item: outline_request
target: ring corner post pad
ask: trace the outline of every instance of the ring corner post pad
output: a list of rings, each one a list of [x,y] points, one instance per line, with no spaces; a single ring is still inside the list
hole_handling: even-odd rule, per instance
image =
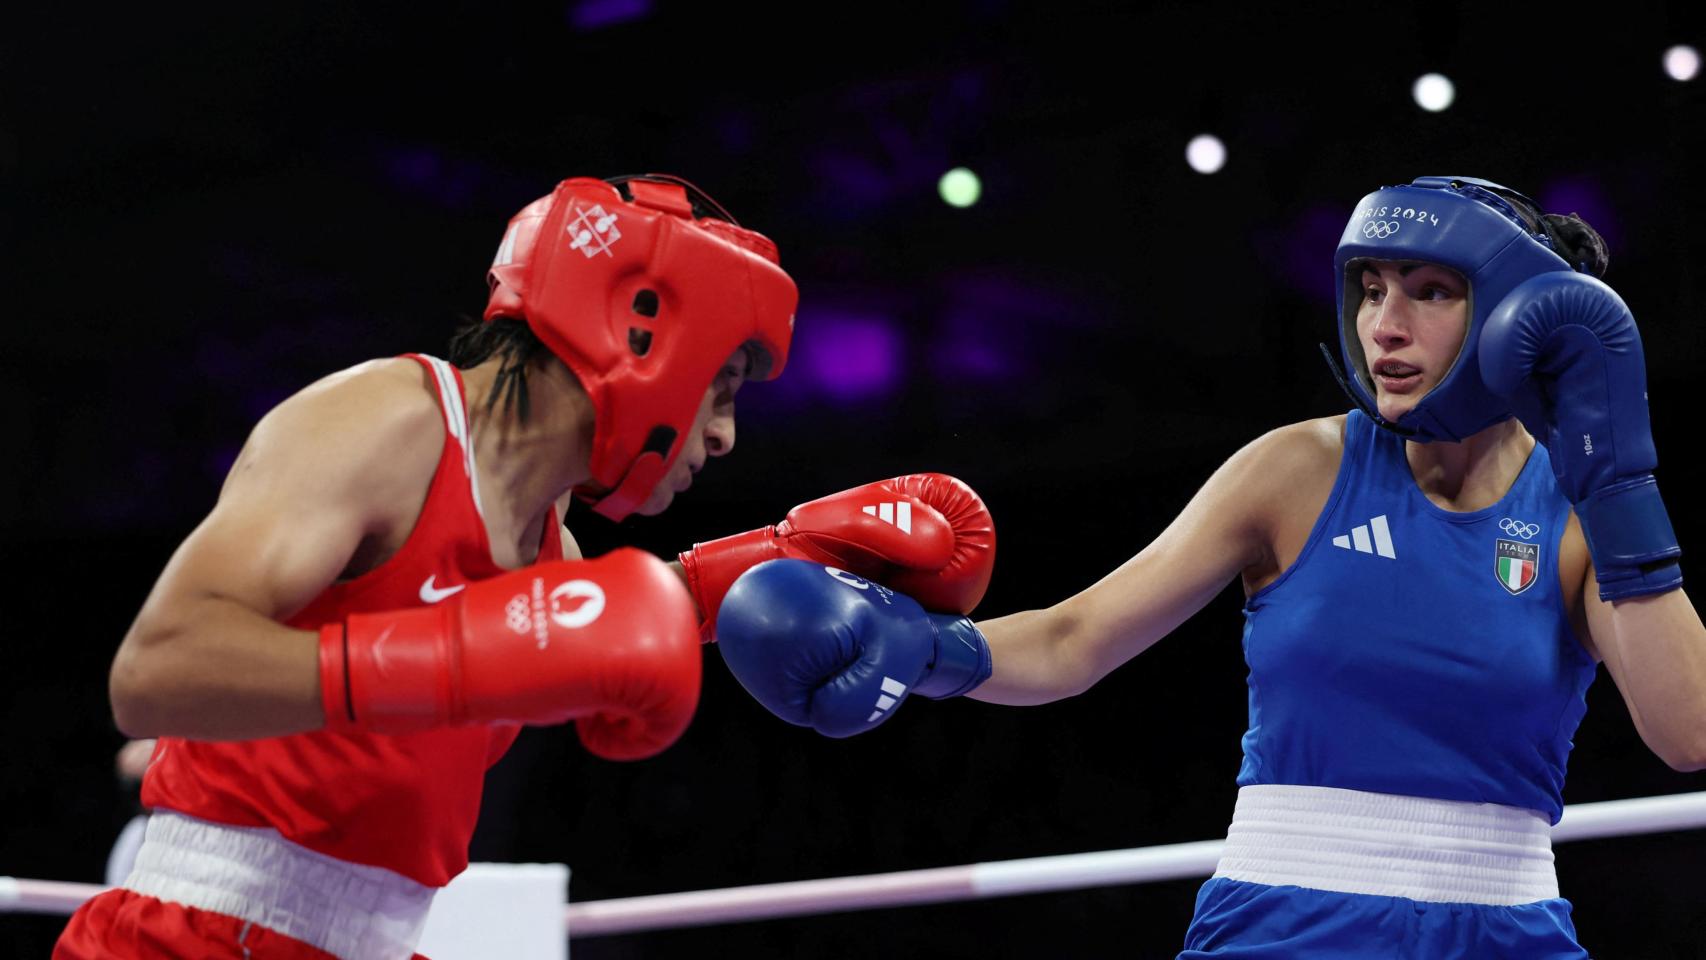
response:
[[[472,863],[435,896],[417,952],[437,960],[486,960],[499,956],[510,960],[567,960],[568,948],[564,922],[567,903],[569,868],[563,864]]]

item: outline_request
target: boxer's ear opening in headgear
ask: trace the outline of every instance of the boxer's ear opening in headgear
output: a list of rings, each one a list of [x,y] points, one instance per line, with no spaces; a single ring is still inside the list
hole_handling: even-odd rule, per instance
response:
[[[673,445],[678,432],[667,426],[660,425],[653,428],[642,448],[642,453],[655,453],[661,457],[666,456]]]

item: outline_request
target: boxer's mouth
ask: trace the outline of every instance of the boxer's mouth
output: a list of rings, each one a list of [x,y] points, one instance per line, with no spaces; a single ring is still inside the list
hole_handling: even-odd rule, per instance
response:
[[[1390,392],[1401,393],[1409,392],[1419,382],[1421,371],[1419,367],[1391,358],[1383,358],[1372,365],[1371,370],[1376,380],[1382,388]]]

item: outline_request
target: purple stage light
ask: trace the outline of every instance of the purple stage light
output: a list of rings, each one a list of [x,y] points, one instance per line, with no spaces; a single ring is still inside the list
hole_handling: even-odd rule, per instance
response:
[[[993,344],[962,336],[946,340],[938,354],[942,360],[937,365],[947,372],[980,380],[995,379],[1013,371],[1012,359]]]
[[[950,279],[945,285],[945,298],[949,304],[933,340],[930,355],[935,373],[947,380],[986,380],[1010,374],[1015,368],[1014,358],[1025,353],[1029,330],[1058,322],[1064,310],[1063,298],[1002,276],[978,275]]]
[[[1335,303],[1339,292],[1339,282],[1333,275],[1332,267],[1334,252],[1344,231],[1350,210],[1334,205],[1318,205],[1306,209],[1289,228],[1280,260],[1285,266],[1286,280],[1296,289],[1322,304]]]
[[[526,192],[527,187],[516,189],[505,175],[477,159],[453,154],[432,145],[382,143],[369,148],[374,171],[388,187],[408,196],[423,199],[444,208],[459,210],[491,203],[496,199]]]
[[[243,398],[244,408],[250,422],[256,422],[290,397],[290,391],[277,387],[250,390]]]
[[[139,518],[158,516],[170,509],[156,493],[170,485],[171,462],[156,449],[132,449],[129,454],[122,483],[111,483],[108,474],[87,475],[81,479],[81,485],[71,495],[71,501],[77,503],[80,519],[102,525],[117,526]],[[119,457],[125,455],[109,450],[109,455]]]
[[[219,383],[239,382],[249,375],[253,366],[240,350],[227,340],[217,337],[208,337],[197,343],[194,367],[202,378]]]
[[[229,474],[241,451],[239,446],[227,445],[215,449],[206,455],[203,460],[203,466],[207,476],[217,478],[223,478]]]
[[[1614,255],[1622,243],[1623,237],[1612,203],[1604,190],[1594,178],[1583,176],[1570,176],[1547,182],[1535,196],[1543,212],[1565,214],[1576,214],[1589,223],[1605,240]]]
[[[965,272],[943,279],[939,312],[928,353],[932,372],[944,381],[987,381],[1019,374],[1070,331],[1099,331],[1119,321],[1119,315],[1078,291],[1046,279],[1015,276],[1008,271],[983,271]]]
[[[892,178],[872,160],[832,148],[826,148],[811,160],[813,180],[817,185],[817,208],[844,216],[856,218],[886,204],[896,192]]]
[[[901,336],[890,318],[871,314],[833,313],[807,315],[800,318],[789,364],[788,374],[779,383],[795,380],[793,386],[809,389],[841,403],[865,401],[891,394],[899,382],[903,364]]]
[[[423,148],[406,148],[392,151],[388,159],[389,172],[394,182],[403,186],[421,188],[430,185],[439,175],[442,165],[441,157],[434,151]]]
[[[755,118],[746,111],[729,110],[716,119],[715,128],[723,148],[730,153],[743,154],[751,152],[756,140],[757,132]]]
[[[570,26],[577,31],[593,31],[644,18],[652,12],[652,0],[576,0],[568,5],[567,19]]]
[[[1333,255],[1351,211],[1349,206],[1322,203],[1309,206],[1283,225],[1253,228],[1253,242],[1257,258],[1278,282],[1320,304],[1333,304],[1339,291],[1331,267]]]

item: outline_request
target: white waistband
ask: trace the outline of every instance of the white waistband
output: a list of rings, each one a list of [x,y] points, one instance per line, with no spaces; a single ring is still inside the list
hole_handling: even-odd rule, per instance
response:
[[[1548,821],[1540,812],[1501,805],[1450,801],[1331,788],[1283,785],[1242,786],[1215,877],[1268,885],[1291,885],[1338,892],[1409,898],[1418,901],[1513,905],[1558,897]]]
[[[392,960],[411,957],[422,932],[435,890],[384,868],[348,863],[307,849],[283,838],[275,829],[223,826],[162,809],[151,815],[143,842],[124,887],[163,900],[243,919],[311,945],[345,960]]]

